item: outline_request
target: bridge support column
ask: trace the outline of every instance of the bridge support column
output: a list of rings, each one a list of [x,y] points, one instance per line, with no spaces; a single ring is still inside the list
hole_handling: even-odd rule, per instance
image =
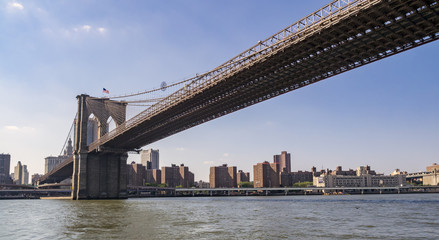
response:
[[[88,153],[75,155],[74,160],[74,172],[72,182],[72,199],[76,200],[83,199],[122,199],[127,198],[127,188],[126,163],[128,155],[125,153],[99,152],[97,153]]]
[[[117,102],[106,99],[91,98],[87,95],[83,94],[78,96],[78,112],[75,127],[75,142],[73,162],[72,191],[72,199],[114,199],[127,198],[127,169],[126,162],[128,156],[125,149],[112,149],[101,146],[90,149],[87,143],[88,123],[90,114],[94,114],[99,123],[98,140],[107,132],[107,121],[110,116],[114,119],[117,125],[125,121],[125,117],[126,103]]]
[[[75,199],[80,199],[79,195],[80,196],[84,195],[84,190],[86,189],[87,181],[87,153],[84,153],[80,154],[74,154],[73,159],[73,165],[72,186],[72,199],[77,200]]]

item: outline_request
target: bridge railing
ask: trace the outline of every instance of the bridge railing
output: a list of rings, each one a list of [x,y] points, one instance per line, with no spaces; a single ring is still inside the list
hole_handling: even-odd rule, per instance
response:
[[[368,5],[380,2],[380,0],[334,0],[323,7],[287,27],[268,38],[262,41],[233,58],[216,68],[197,77],[184,87],[171,94],[142,112],[123,123],[115,129],[89,145],[89,149],[92,150],[128,130],[158,113],[196,94],[242,69],[250,66],[262,59],[290,44],[291,42],[303,37],[304,31],[313,28],[323,27],[325,21],[333,17],[343,13],[349,12],[354,8],[360,6],[361,4]]]

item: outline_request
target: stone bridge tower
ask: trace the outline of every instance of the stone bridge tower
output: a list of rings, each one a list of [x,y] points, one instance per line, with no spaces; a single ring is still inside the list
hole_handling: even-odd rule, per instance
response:
[[[109,116],[116,122],[116,127],[124,122],[126,117],[126,103],[100,98],[94,98],[84,94],[77,96],[78,104],[78,113],[75,128],[75,140],[74,144],[73,161],[72,192],[72,199],[110,199],[127,198],[126,167],[127,156],[127,151],[119,149],[119,150],[104,148],[89,152],[87,141],[87,127],[89,118],[92,113],[98,121],[98,139],[107,133]]]

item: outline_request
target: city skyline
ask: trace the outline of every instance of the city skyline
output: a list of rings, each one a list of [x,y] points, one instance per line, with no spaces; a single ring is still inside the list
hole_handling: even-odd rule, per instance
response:
[[[84,92],[100,98],[103,86],[115,95],[159,87],[162,81],[172,83],[211,69],[217,66],[263,39],[323,6],[326,2],[296,2],[282,1],[268,5],[261,1],[219,2],[196,1],[185,3],[174,1],[164,3],[145,1],[135,1],[129,4],[110,1],[105,4],[87,1],[52,3],[41,1],[2,1],[0,5],[0,30],[5,33],[0,36],[0,90],[0,108],[3,116],[0,120],[0,152],[11,153],[11,166],[15,166],[19,160],[27,165],[30,174],[44,172],[44,157],[58,155],[77,109],[75,96]],[[272,160],[273,155],[285,150],[291,153],[291,170],[307,170],[312,166],[321,167],[372,165],[387,175],[397,168],[411,172],[422,170],[426,166],[438,161],[439,107],[439,85],[435,71],[439,42],[434,42],[342,74],[182,132],[144,147],[160,150],[161,166],[184,163],[194,172],[196,180],[207,180],[209,166],[228,164],[250,173],[254,163]],[[133,155],[127,160],[140,163],[139,156]]]

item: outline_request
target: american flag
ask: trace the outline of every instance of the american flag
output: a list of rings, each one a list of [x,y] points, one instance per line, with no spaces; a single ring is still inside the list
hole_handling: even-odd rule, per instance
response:
[[[103,93],[109,94],[109,90],[108,90],[105,88],[103,88]]]

